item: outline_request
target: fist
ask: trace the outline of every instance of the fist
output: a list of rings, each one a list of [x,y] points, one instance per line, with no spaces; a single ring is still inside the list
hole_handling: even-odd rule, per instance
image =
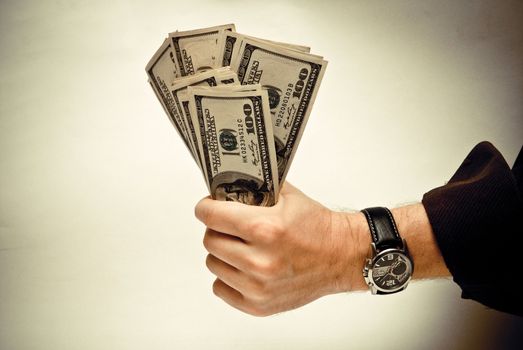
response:
[[[351,228],[351,214],[333,212],[305,195],[289,183],[285,183],[281,191],[278,203],[272,207],[256,207],[234,202],[225,202],[204,198],[195,207],[195,216],[207,226],[204,237],[203,243],[208,253],[206,264],[209,270],[217,277],[213,285],[213,290],[216,295],[235,308],[256,316],[265,316],[299,307],[327,294],[351,290],[363,282],[360,269],[355,275],[355,257],[359,249]]]

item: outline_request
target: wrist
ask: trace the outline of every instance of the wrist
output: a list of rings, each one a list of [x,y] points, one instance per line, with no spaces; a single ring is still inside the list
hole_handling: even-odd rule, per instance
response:
[[[451,276],[445,264],[438,246],[427,215],[425,209],[421,203],[414,204],[395,208],[391,210],[401,236],[406,241],[412,260],[414,261],[415,267],[413,275],[413,279],[433,278]]]
[[[363,213],[359,212],[350,213],[340,212],[332,212],[332,233],[338,243],[338,261],[337,272],[333,289],[333,293],[363,290],[367,291],[368,287],[363,277],[362,271],[370,252],[371,241],[370,230]],[[391,211],[402,239],[406,241],[411,258],[415,265],[412,279],[434,278],[451,276],[442,257],[424,207],[421,203],[395,208]]]
[[[364,216],[361,212],[345,213],[347,212],[332,212],[332,232],[338,244],[338,257],[337,276],[334,287],[334,293],[364,290],[368,289],[362,274],[364,264],[369,252],[371,242],[370,231],[366,220]]]

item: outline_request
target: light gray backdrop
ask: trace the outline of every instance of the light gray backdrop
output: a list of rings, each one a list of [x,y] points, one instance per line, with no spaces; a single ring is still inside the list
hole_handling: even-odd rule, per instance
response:
[[[445,183],[475,143],[490,139],[512,164],[523,141],[523,3],[519,1],[123,1],[0,1],[0,349],[388,349],[483,349],[513,345],[523,328],[521,320],[460,299],[460,290],[449,280],[413,282],[405,293],[380,299],[367,293],[331,295],[300,309],[267,318],[253,318],[231,308],[211,294],[212,275],[204,267],[206,252],[201,244],[204,228],[193,216],[193,206],[207,191],[201,176],[147,83],[144,66],[168,32],[234,22],[239,32],[270,39],[307,45],[330,62],[288,180],[317,200],[333,208],[360,208],[372,205],[393,205],[420,200],[425,191]]]

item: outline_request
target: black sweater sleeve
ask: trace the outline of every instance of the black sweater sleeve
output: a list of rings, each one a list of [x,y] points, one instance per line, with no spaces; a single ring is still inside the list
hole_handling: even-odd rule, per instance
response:
[[[455,282],[462,288],[462,297],[475,300],[489,307],[514,314],[523,315],[523,291],[517,288],[523,284],[523,248],[522,244],[523,226],[522,178],[523,168],[523,148],[520,152],[512,170],[495,147],[487,142],[482,142],[473,149],[447,184],[441,187],[433,189],[424,195],[422,202],[426,210],[438,244],[446,264]]]

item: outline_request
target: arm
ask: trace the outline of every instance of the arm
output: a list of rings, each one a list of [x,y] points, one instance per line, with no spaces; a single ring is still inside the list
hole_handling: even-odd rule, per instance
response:
[[[287,182],[282,189],[278,204],[272,207],[256,207],[230,202],[220,202],[205,198],[196,205],[195,214],[207,227],[203,243],[209,252],[207,263],[209,270],[217,276],[213,289],[215,294],[234,307],[254,315],[263,316],[299,307],[327,294],[368,289],[361,274],[370,246],[370,232],[363,214],[333,212],[306,196]],[[413,278],[429,278],[449,275],[436,243],[422,203],[396,209],[392,211],[401,234],[406,240],[415,266]]]
[[[423,200],[436,240],[455,283],[459,285],[462,291],[462,298],[472,299],[494,309],[523,316],[523,301],[517,279],[519,271],[523,232],[521,222],[523,215],[523,198],[522,194],[523,174],[523,148],[519,153],[512,170],[499,152],[491,143],[483,142],[475,146],[457,170],[448,183],[425,194]]]
[[[207,266],[217,277],[213,291],[231,305],[251,314],[266,315],[298,307],[327,294],[367,289],[361,272],[370,244],[370,234],[366,221],[361,213],[339,213],[330,211],[287,183],[283,187],[278,204],[270,208],[251,207],[235,203],[219,202],[204,198],[196,207],[196,216],[208,226],[203,243],[209,252]],[[406,240],[415,266],[413,279],[449,276],[462,288],[462,297],[473,299],[498,310],[523,315],[523,305],[519,290],[512,281],[518,270],[522,242],[521,219],[523,212],[521,189],[523,181],[523,148],[511,170],[501,155],[490,143],[482,142],[473,149],[448,183],[425,194],[422,203],[391,210],[401,235]]]

